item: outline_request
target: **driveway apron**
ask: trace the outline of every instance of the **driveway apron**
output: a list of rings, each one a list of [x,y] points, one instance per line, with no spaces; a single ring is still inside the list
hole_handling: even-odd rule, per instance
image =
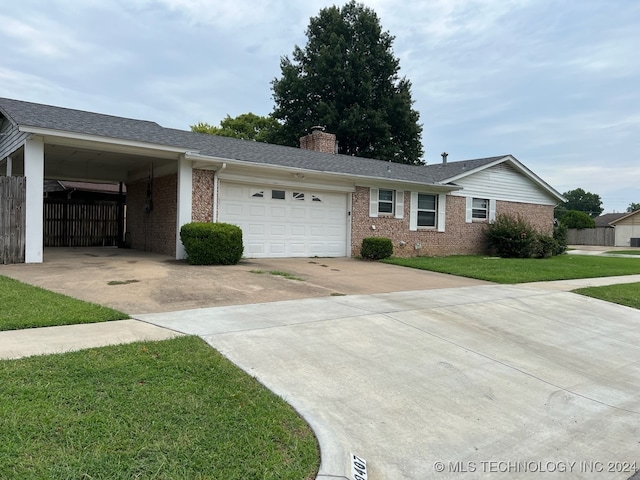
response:
[[[321,445],[322,461],[319,479],[351,478],[348,459],[351,452],[367,460],[368,479],[586,478],[629,479],[640,464],[640,311],[569,293],[524,286],[487,285],[445,289],[328,297],[140,315],[135,318],[200,337],[295,407],[313,427]]]

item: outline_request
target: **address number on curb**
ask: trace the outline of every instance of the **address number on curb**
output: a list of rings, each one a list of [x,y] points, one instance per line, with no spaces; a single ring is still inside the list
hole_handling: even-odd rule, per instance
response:
[[[367,472],[366,461],[360,457],[354,454],[351,454],[351,476],[352,480],[368,480]]]

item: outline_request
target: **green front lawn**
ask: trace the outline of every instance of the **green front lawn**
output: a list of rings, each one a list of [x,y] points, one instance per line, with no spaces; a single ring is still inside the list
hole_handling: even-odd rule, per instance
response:
[[[574,293],[577,293],[606,301],[623,305],[638,309],[640,309],[640,282],[638,283],[619,284],[608,286],[583,288],[574,290]]]
[[[616,254],[633,255],[640,255],[640,250],[617,250],[613,251],[608,251],[604,253],[612,254]]]
[[[261,479],[313,479],[319,468],[319,449],[311,429],[288,405],[196,337],[181,337],[168,341],[139,343],[0,362],[0,478],[25,479]]]
[[[574,279],[636,274],[640,274],[640,260],[618,257],[605,257],[570,255],[561,255],[544,259],[520,259],[479,256],[422,257],[404,258],[391,258],[382,261],[386,263],[451,274],[506,284],[529,282]]]
[[[100,322],[130,318],[126,314],[103,306],[82,301],[26,284],[0,275],[0,331],[49,326]]]

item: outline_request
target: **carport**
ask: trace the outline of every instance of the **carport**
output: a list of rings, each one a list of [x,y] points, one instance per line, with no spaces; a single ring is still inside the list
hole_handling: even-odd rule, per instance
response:
[[[170,255],[182,258],[182,246],[177,235],[178,227],[191,220],[191,163],[185,160],[186,149],[162,144],[161,127],[153,122],[141,121],[4,99],[0,99],[0,176],[22,176],[26,178],[26,188],[24,204],[24,258],[26,263],[39,263],[43,261],[43,180],[66,180],[103,183],[119,183],[127,185],[127,240],[130,246],[137,249]]]

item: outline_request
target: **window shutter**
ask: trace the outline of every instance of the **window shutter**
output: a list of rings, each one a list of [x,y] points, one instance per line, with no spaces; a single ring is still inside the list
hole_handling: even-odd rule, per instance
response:
[[[495,221],[496,213],[496,200],[494,199],[490,199],[489,202],[489,221],[491,222]]]
[[[472,223],[473,219],[473,198],[471,197],[466,197],[466,223]]]
[[[370,188],[370,211],[369,213],[370,217],[378,217],[378,189],[372,188]]]
[[[402,219],[404,215],[404,191],[396,191],[395,194],[396,196],[395,201],[396,199],[395,208],[395,218],[398,219]]]
[[[437,232],[445,232],[446,204],[446,194],[439,194],[438,197],[438,207],[437,205],[438,210],[437,215],[438,215],[437,226]]]
[[[409,231],[417,231],[417,220],[418,192],[411,192],[410,203],[410,210]]]

